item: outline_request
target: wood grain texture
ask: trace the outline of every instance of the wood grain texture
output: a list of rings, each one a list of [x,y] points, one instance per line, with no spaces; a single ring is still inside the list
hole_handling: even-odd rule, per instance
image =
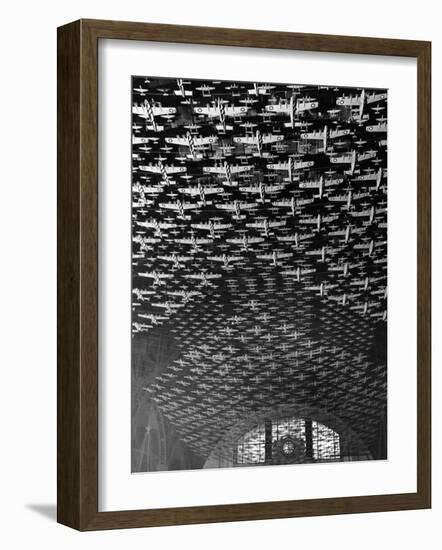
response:
[[[110,21],[80,20],[58,28],[58,351],[58,486],[58,522],[80,530],[90,530],[261,519],[428,508],[431,504],[430,340],[431,320],[430,239],[431,97],[430,93],[431,49],[429,42],[249,30],[182,26]],[[418,397],[417,438],[418,442],[417,493],[292,501],[111,512],[98,512],[98,123],[98,42],[101,38],[299,50],[310,51],[416,57],[418,65],[418,170],[417,176],[418,240],[418,355],[417,359]]]
[[[418,493],[422,495],[431,507],[431,43],[425,43],[418,58],[418,79],[417,170],[417,271],[417,388],[417,438],[418,454],[417,477]]]
[[[378,38],[298,33],[224,28],[171,25],[146,23],[92,20],[82,20],[83,25],[94,35],[101,38],[150,41],[162,41],[166,42],[263,48],[343,53],[383,55],[395,55],[417,57],[421,51],[425,42],[409,40],[401,40]]]
[[[76,22],[58,31],[58,68],[57,95],[58,111],[57,124],[58,140],[57,163],[57,292],[57,390],[57,515],[58,521],[74,527],[79,527],[81,458],[80,433],[79,427],[81,411],[80,389],[81,383],[79,368],[80,363],[79,346],[80,310],[79,298],[80,286],[80,266],[79,249],[80,227],[79,207],[80,193],[79,185],[80,171],[80,23]]]

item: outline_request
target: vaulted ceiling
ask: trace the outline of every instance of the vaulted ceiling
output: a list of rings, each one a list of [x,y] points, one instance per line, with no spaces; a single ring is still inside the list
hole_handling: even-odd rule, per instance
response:
[[[387,253],[386,95],[385,91],[323,87],[162,79],[139,77],[133,79],[133,366],[141,385],[138,389],[156,404],[186,444],[199,455],[208,456],[222,435],[236,424],[268,407],[304,405],[331,413],[352,428],[369,446],[376,437],[380,414],[386,407],[386,307]]]

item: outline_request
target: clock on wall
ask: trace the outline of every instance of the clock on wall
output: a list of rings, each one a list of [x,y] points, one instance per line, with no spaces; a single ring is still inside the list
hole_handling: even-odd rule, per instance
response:
[[[282,455],[286,458],[292,459],[296,457],[300,458],[305,456],[305,445],[304,441],[298,438],[290,437],[284,437],[280,442],[280,450]]]

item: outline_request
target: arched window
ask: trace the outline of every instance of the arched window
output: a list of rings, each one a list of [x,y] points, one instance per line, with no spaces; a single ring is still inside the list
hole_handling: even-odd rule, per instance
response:
[[[339,434],[328,426],[310,418],[292,417],[266,421],[254,427],[237,440],[235,464],[274,464],[333,461],[341,460],[341,443]]]

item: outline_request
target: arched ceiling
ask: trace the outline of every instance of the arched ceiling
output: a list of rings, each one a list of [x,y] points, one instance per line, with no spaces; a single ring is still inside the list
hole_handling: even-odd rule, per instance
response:
[[[379,422],[379,415],[386,403],[386,360],[384,348],[385,326],[382,322],[375,324],[356,313],[313,295],[300,284],[285,283],[281,280],[281,291],[277,290],[278,281],[268,277],[257,289],[247,290],[247,285],[232,294],[230,303],[220,301],[218,292],[210,291],[205,300],[192,303],[176,314],[167,326],[154,329],[150,337],[140,334],[134,337],[142,340],[152,337],[152,344],[160,335],[173,342],[174,353],[168,358],[161,358],[166,366],[160,374],[149,379],[143,388],[156,403],[187,444],[205,457],[223,434],[238,422],[271,406],[292,406],[307,405],[329,411],[351,427],[368,444],[375,437]],[[260,305],[258,311],[249,305],[258,295]]]

